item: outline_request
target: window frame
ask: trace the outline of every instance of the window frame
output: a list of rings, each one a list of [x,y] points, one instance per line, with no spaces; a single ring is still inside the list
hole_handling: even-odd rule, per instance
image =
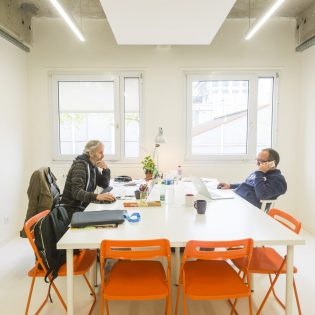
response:
[[[67,82],[87,82],[85,81],[91,82],[114,81],[114,114],[115,136],[115,154],[108,154],[105,147],[105,157],[107,161],[125,163],[139,163],[141,156],[134,158],[125,158],[125,144],[124,125],[125,121],[124,108],[124,78],[139,78],[139,115],[140,127],[139,144],[141,148],[143,130],[142,97],[143,72],[139,71],[126,72],[124,71],[121,72],[109,72],[88,74],[75,72],[76,73],[66,72],[58,73],[54,72],[50,73],[51,84],[52,122],[52,134],[53,152],[52,161],[71,161],[79,154],[61,154],[60,152],[59,103],[58,82],[62,81]]]
[[[254,159],[256,155],[257,141],[257,115],[258,91],[258,80],[261,78],[269,78],[273,77],[272,119],[271,144],[273,148],[276,144],[277,118],[278,96],[279,74],[274,71],[256,71],[252,72],[232,71],[201,71],[185,71],[185,81],[186,97],[185,101],[186,105],[186,140],[185,159],[187,162],[226,161],[249,161]],[[243,154],[227,155],[200,155],[192,154],[192,82],[198,80],[242,80],[249,81],[248,113],[247,132],[247,153]]]
[[[124,163],[140,163],[141,159],[141,149],[143,141],[144,116],[143,101],[143,72],[134,72],[128,73],[124,72],[120,77],[120,109],[121,113],[123,113],[120,117],[121,135],[123,136],[120,138],[121,156],[119,162]],[[124,114],[125,104],[125,99],[124,95],[125,87],[125,78],[135,78],[135,77],[139,78],[139,121],[140,125],[139,136],[139,158],[126,158],[125,155],[125,118]]]

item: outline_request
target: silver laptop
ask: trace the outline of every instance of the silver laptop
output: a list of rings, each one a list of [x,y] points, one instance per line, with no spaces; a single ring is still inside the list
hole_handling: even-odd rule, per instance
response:
[[[201,179],[197,177],[192,176],[191,178],[193,183],[197,190],[199,194],[214,200],[223,199],[232,199],[235,197],[233,192],[230,190],[213,189],[209,189]]]

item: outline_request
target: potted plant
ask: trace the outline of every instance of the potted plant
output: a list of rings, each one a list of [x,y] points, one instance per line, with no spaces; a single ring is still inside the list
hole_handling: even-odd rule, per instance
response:
[[[145,179],[147,180],[151,180],[155,174],[156,175],[158,173],[155,163],[153,159],[150,155],[148,155],[144,157],[144,158],[141,162],[143,166],[143,170],[144,170],[146,176]]]

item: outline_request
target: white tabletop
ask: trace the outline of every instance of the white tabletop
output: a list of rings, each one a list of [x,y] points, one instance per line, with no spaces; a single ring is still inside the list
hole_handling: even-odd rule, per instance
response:
[[[184,246],[188,240],[230,240],[246,238],[253,238],[255,245],[283,245],[287,247],[286,299],[285,315],[292,315],[293,279],[293,267],[294,245],[301,245],[305,243],[303,239],[275,220],[237,195],[234,199],[216,200],[208,200],[206,213],[202,215],[197,214],[195,208],[185,206],[185,193],[194,192],[191,183],[183,183],[167,188],[166,201],[161,207],[133,208],[126,208],[130,212],[141,212],[141,222],[131,223],[127,221],[115,228],[101,228],[69,229],[56,246],[60,249],[67,249],[67,300],[68,304],[67,314],[74,315],[73,284],[73,249],[90,248],[99,248],[102,239],[137,240],[167,238],[176,249],[175,258],[175,265],[178,274],[180,258],[178,247]],[[113,204],[108,205],[90,204],[85,211],[96,211],[108,209],[124,209],[122,201],[118,201]],[[151,200],[159,200],[159,186],[154,186],[150,196]],[[207,199],[197,195],[197,199]]]
[[[182,183],[169,188],[175,190],[169,194],[175,194],[169,204],[165,203],[160,207],[124,208],[121,200],[109,205],[93,204],[88,205],[87,211],[96,211],[108,209],[126,209],[129,213],[139,212],[141,216],[140,222],[132,223],[127,221],[115,228],[101,228],[69,229],[58,243],[58,248],[63,249],[86,248],[99,248],[102,239],[118,239],[122,240],[167,238],[173,247],[185,246],[186,242],[190,240],[229,240],[247,238],[253,238],[255,245],[300,245],[305,243],[303,239],[240,197],[236,195],[234,199],[212,200],[197,195],[196,198],[208,200],[207,209],[205,215],[199,215],[194,208],[185,206],[184,197],[185,193],[193,190],[190,183]],[[159,187],[155,186],[150,199],[157,199],[159,192]]]

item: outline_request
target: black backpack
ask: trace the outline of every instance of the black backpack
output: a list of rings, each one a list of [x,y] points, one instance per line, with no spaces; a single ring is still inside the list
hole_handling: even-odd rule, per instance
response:
[[[55,247],[57,243],[67,230],[70,222],[67,212],[65,208],[61,206],[56,206],[44,217],[38,221],[34,227],[34,232],[35,244],[38,250],[42,260],[47,270],[45,277],[45,282],[48,282],[48,278],[50,275],[51,283],[58,275],[58,271],[62,264],[66,263],[66,250],[59,250]]]

